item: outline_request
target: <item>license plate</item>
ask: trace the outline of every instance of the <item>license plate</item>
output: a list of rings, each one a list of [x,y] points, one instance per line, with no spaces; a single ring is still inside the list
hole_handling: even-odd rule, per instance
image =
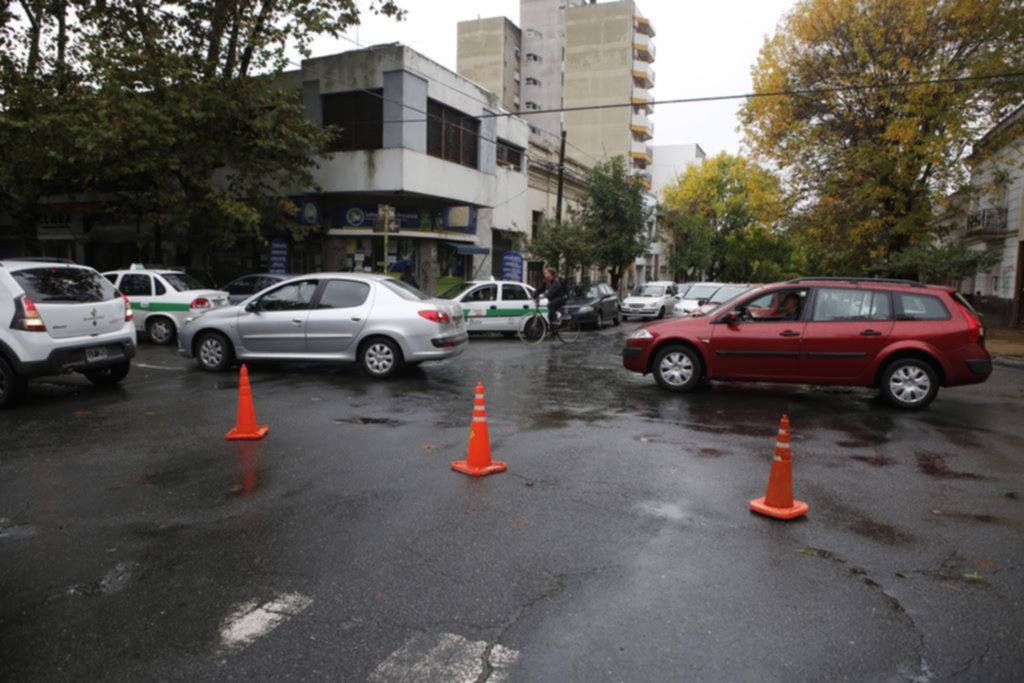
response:
[[[96,348],[85,349],[85,355],[87,362],[93,362],[108,359],[108,350],[104,347],[100,347]]]

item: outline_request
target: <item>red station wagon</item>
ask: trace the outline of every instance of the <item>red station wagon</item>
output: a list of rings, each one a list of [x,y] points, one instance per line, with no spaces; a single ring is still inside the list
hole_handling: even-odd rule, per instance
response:
[[[889,403],[904,409],[921,409],[933,401],[940,387],[984,382],[992,372],[992,359],[984,346],[984,325],[967,301],[953,289],[900,280],[832,278],[805,278],[754,289],[701,315],[649,324],[629,336],[622,354],[626,369],[653,376],[662,388],[681,392],[693,389],[702,379],[781,382],[827,385],[877,386]]]

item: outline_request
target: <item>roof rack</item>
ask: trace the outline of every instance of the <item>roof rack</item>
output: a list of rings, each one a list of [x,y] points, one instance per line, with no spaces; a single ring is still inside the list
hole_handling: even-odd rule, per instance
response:
[[[75,261],[70,259],[58,257],[26,256],[21,257],[10,257],[0,258],[0,261],[40,262],[69,264],[77,265]]]
[[[873,284],[901,284],[926,289],[927,285],[915,280],[891,278],[876,278],[821,276],[819,277],[809,277],[797,278],[787,281],[787,284],[794,284],[804,282],[822,281],[831,282],[846,282],[854,284],[864,283]]]

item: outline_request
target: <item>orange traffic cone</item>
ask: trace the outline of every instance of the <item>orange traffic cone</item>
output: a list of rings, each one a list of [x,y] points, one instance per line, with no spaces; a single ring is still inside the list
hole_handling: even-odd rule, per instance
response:
[[[478,382],[474,403],[473,420],[469,439],[467,460],[453,461],[451,469],[475,477],[481,477],[486,475],[505,471],[507,467],[506,463],[499,461],[492,462],[484,396],[484,387],[482,382]]]
[[[243,364],[240,371],[240,384],[236,426],[227,433],[225,439],[230,440],[255,440],[264,438],[270,429],[268,425],[258,425],[255,412],[249,380],[247,367]]]
[[[785,414],[781,419],[766,496],[750,501],[750,510],[770,517],[786,520],[797,518],[807,513],[810,508],[805,502],[793,499],[791,450],[790,445],[790,426],[788,418]]]

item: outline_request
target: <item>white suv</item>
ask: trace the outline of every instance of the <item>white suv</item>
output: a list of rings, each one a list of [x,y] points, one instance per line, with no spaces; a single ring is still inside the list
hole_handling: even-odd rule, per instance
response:
[[[12,406],[22,393],[29,378],[80,372],[96,385],[112,385],[121,381],[129,372],[131,359],[136,352],[136,335],[131,308],[126,298],[95,270],[64,260],[23,258],[0,260],[0,408]]]

